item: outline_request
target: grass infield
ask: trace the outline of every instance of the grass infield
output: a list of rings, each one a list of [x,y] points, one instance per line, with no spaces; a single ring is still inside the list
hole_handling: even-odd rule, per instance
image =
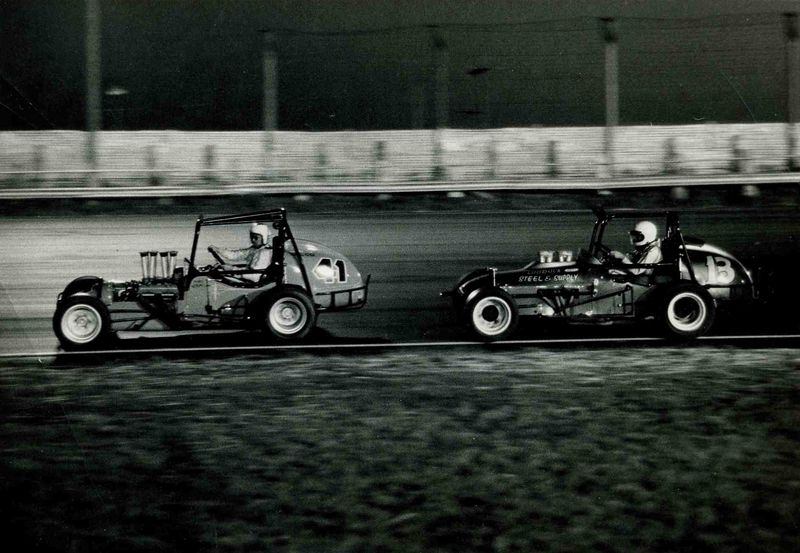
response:
[[[800,368],[797,351],[696,348],[451,350],[341,354],[282,354],[231,358],[115,360],[89,366],[4,362],[0,367],[0,526],[28,551],[246,551],[334,552],[497,551],[800,551]]]

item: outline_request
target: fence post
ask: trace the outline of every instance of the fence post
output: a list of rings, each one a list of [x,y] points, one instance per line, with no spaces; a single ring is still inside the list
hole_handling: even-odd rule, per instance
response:
[[[558,144],[555,140],[548,141],[546,158],[547,174],[553,178],[557,178],[559,175]]]
[[[316,161],[317,173],[315,176],[319,179],[325,181],[327,178],[328,156],[325,144],[321,142],[317,144]]]
[[[747,155],[743,148],[740,145],[740,135],[735,135],[730,138],[730,146],[731,160],[729,166],[730,171],[734,173],[743,173],[747,172],[746,159]]]
[[[87,180],[90,186],[96,186],[99,180],[96,171],[98,166],[97,159],[97,146],[96,142],[97,132],[102,127],[101,110],[101,59],[100,0],[86,0],[86,32],[85,43],[86,65],[86,114],[87,136],[85,156],[89,171]]]
[[[148,145],[145,150],[145,161],[148,172],[148,184],[155,186],[162,184],[162,178],[156,173],[158,164],[157,159],[156,148],[152,145]]]
[[[497,178],[497,173],[498,155],[495,140],[493,135],[491,135],[486,145],[486,165],[485,178],[492,180]]]
[[[800,118],[800,43],[796,13],[784,13],[786,48],[785,65],[787,88],[787,123],[786,127],[787,157],[787,167],[790,172],[800,170],[800,165],[797,160],[797,142],[796,129],[797,123]]]
[[[433,157],[433,170],[432,179],[441,180],[446,178],[446,169],[443,164],[442,153],[442,131],[449,126],[449,105],[448,76],[449,55],[446,43],[438,31],[438,27],[433,24],[430,28],[435,61],[434,89],[434,117],[435,117],[432,149]]]
[[[731,160],[729,167],[731,172],[738,173],[745,173],[749,172],[747,153],[740,145],[740,135],[735,135],[730,138]],[[749,198],[755,198],[760,196],[760,190],[758,186],[754,184],[743,184],[740,191],[742,197]]]
[[[675,139],[674,137],[669,137],[664,142],[664,160],[663,173],[667,175],[676,175],[680,173],[680,161]]]
[[[614,18],[601,18],[602,34],[605,44],[605,114],[604,145],[605,163],[607,167],[607,176],[613,178],[616,173],[614,149],[614,133],[619,121],[618,94],[618,36]]]
[[[216,162],[215,148],[214,145],[209,144],[204,147],[204,173],[203,180],[211,184],[215,179],[214,170]]]
[[[379,140],[374,144],[373,155],[374,169],[373,171],[375,179],[381,181],[384,177],[384,163],[386,156],[386,144],[384,140]]]
[[[263,31],[263,110],[264,152],[264,167],[268,172],[272,165],[275,146],[275,132],[278,126],[278,116],[277,112],[278,98],[277,84],[278,80],[278,65],[276,36],[274,32]]]
[[[29,180],[34,183],[40,183],[45,178],[42,172],[45,170],[45,146],[41,144],[35,144],[33,150],[33,156],[32,163],[34,172],[32,176]]]

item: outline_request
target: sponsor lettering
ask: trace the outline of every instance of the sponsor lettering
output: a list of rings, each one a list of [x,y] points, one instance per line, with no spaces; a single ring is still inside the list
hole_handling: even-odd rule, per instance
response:
[[[533,283],[556,282],[573,282],[578,280],[578,274],[555,274],[540,273],[536,274],[520,275],[518,283]]]

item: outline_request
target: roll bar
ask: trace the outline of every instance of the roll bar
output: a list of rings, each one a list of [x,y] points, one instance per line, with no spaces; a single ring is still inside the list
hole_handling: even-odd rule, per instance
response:
[[[294,253],[297,257],[306,290],[310,295],[312,291],[307,271],[295,239],[288,224],[285,207],[268,210],[231,215],[209,217],[199,216],[196,223],[190,258],[189,273],[193,272],[196,253],[199,239],[200,229],[205,226],[216,226],[249,223],[272,222],[274,227],[278,230],[277,240],[273,239],[273,245],[279,247],[280,251],[273,252],[273,262],[278,262],[282,265],[285,241],[289,239],[294,249]],[[281,266],[280,278],[283,279],[283,267]]]
[[[686,265],[691,281],[697,282],[692,264],[689,260],[688,252],[684,238],[681,232],[678,213],[671,210],[619,210],[611,212],[606,211],[602,206],[596,206],[591,209],[597,218],[595,223],[589,245],[589,253],[595,256],[603,237],[606,226],[615,218],[641,218],[666,217],[665,238],[677,237],[679,259],[682,253],[686,261]]]

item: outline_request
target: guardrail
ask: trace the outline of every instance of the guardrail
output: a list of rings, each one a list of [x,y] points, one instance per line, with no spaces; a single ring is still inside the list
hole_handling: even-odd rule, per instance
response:
[[[552,191],[607,190],[694,187],[800,185],[800,173],[764,175],[688,176],[605,179],[548,179],[525,181],[447,181],[379,183],[363,182],[302,182],[280,183],[272,182],[222,185],[199,182],[181,186],[170,185],[150,186],[78,186],[74,187],[50,186],[20,187],[0,190],[0,199],[14,200],[83,198],[88,199],[226,196],[252,194],[316,194],[329,193],[350,194],[477,191]]]
[[[221,186],[265,183],[343,183],[360,182],[396,185],[450,181],[455,183],[484,181],[527,182],[551,179],[584,180],[607,177],[640,178],[666,176],[776,175],[791,166],[792,154],[786,125],[774,123],[710,124],[659,126],[621,126],[614,129],[614,158],[604,155],[604,127],[529,127],[525,128],[315,132],[275,131],[268,136],[262,131],[99,131],[96,137],[96,162],[92,166],[86,158],[87,133],[80,131],[40,131],[0,132],[0,189],[86,185],[88,178],[111,187],[151,185],[174,186],[205,181]]]

